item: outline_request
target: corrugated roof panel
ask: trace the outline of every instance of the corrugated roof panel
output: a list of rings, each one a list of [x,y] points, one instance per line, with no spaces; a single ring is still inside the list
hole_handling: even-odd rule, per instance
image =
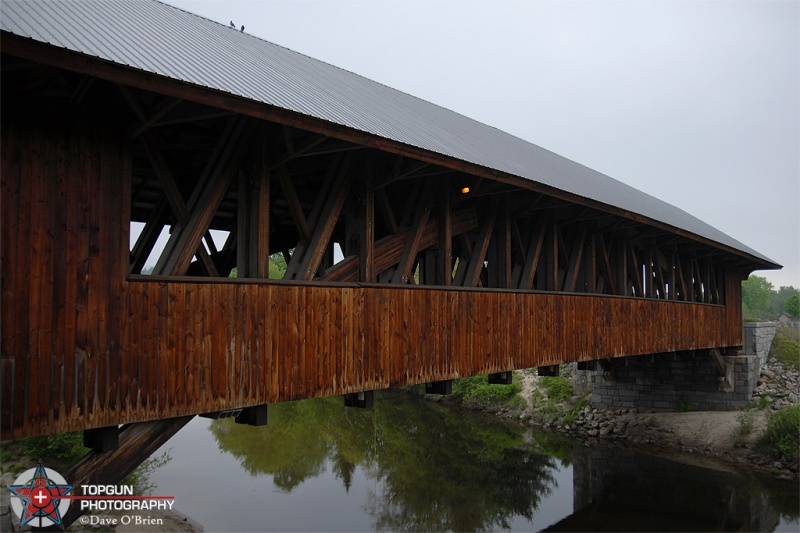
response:
[[[609,177],[528,142],[454,112],[302,54],[154,0],[23,1],[3,0],[0,4],[0,27],[4,31],[145,71],[257,101],[513,175],[654,219],[739,250],[768,263],[774,262],[688,213]]]

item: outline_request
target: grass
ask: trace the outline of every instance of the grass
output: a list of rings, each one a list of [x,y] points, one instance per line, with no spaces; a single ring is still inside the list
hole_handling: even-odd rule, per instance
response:
[[[576,421],[580,413],[588,404],[587,398],[590,396],[591,392],[587,391],[570,409],[563,419],[564,424],[571,425]]]
[[[550,400],[557,402],[569,401],[574,392],[573,388],[568,378],[561,376],[547,376],[539,378],[539,382]]]
[[[800,330],[790,327],[777,327],[775,335],[770,348],[769,357],[780,362],[786,367],[800,369]]]

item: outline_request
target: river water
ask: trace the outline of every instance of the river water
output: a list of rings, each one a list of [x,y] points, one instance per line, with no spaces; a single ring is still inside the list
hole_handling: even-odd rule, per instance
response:
[[[426,401],[400,393],[386,393],[377,397],[372,411],[345,407],[341,398],[302,401],[269,406],[269,425],[259,428],[234,424],[231,420],[195,419],[159,451],[170,459],[150,474],[151,495],[175,495],[175,509],[203,525],[206,531],[472,531],[477,530],[558,531],[798,531],[798,484],[748,476],[738,472],[686,465],[617,448],[586,448],[561,436],[482,414]]]

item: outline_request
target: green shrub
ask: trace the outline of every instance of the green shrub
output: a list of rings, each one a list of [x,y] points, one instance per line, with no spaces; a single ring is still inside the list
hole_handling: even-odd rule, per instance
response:
[[[588,402],[587,397],[591,394],[588,390],[570,409],[564,418],[563,421],[564,424],[572,425],[577,419],[584,407],[588,406]]]
[[[488,384],[488,376],[482,375],[454,380],[452,392],[454,398],[465,403],[485,408],[490,407],[517,407],[524,401],[519,395],[521,388],[517,382],[509,385]]]
[[[738,446],[744,446],[752,433],[754,428],[756,416],[755,415],[755,411],[747,409],[737,415],[737,421],[739,422],[739,426],[736,430],[734,437],[735,444]]]
[[[570,382],[566,377],[560,376],[556,377],[550,376],[544,376],[546,377],[541,377],[539,382],[547,394],[548,398],[556,402],[567,401],[572,397],[574,391]]]
[[[800,448],[800,405],[785,408],[772,414],[768,421],[766,430],[760,439],[760,443],[766,454],[780,461],[794,463],[798,461],[798,455]]]
[[[90,450],[83,446],[83,433],[81,431],[33,437],[22,439],[18,442],[21,448],[23,454],[33,460],[55,461],[60,465],[71,465],[86,454]]]

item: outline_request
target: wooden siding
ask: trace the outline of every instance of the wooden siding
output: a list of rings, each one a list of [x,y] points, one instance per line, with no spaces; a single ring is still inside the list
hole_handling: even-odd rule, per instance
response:
[[[731,323],[725,306],[583,295],[362,286],[322,286],[309,284],[145,282],[132,281],[124,293],[121,316],[105,337],[78,339],[77,330],[51,332],[45,339],[54,352],[31,351],[4,358],[12,366],[39,369],[4,382],[4,401],[10,398],[16,409],[3,410],[3,434],[18,436],[96,427],[432,381],[519,368],[631,355],[741,345],[741,318]],[[40,375],[60,375],[61,379],[49,380],[43,394],[38,386]],[[58,391],[74,387],[78,394],[60,397]]]
[[[119,388],[119,377],[129,373],[129,357],[123,356],[120,336],[128,252],[130,176],[129,159],[122,134],[110,114],[75,108],[69,111],[39,101],[34,108],[16,100],[13,106],[3,101],[1,189],[0,280],[1,335],[0,384],[3,439],[93,425],[98,414],[117,409],[124,394]]]

